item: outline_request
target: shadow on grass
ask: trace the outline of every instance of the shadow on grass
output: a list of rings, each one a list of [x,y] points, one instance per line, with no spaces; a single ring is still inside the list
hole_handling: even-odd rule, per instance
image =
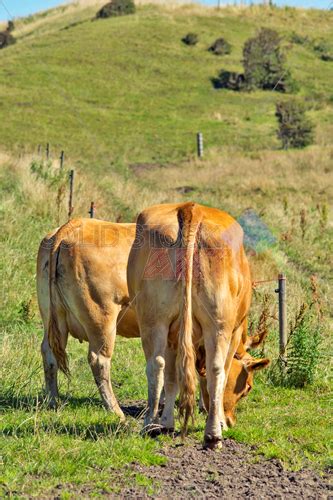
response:
[[[35,427],[34,422],[30,420],[26,425],[17,425],[11,424],[4,427],[1,434],[8,437],[11,436],[19,437],[36,435],[36,433],[40,434],[41,431],[50,434],[73,436],[82,440],[88,440],[97,441],[101,438],[117,434],[128,434],[128,429],[123,425],[118,422],[111,422],[107,424],[103,424],[95,423],[91,424],[73,423],[67,423],[55,422],[39,424],[37,430]]]
[[[125,416],[129,416],[138,419],[142,417],[143,417],[147,407],[146,402],[142,400],[135,402],[131,404],[125,405],[121,405],[121,408],[125,415]]]
[[[9,391],[4,393],[0,393],[0,406],[2,410],[12,409],[28,411],[32,411],[38,407],[39,410],[43,409],[48,410],[48,399],[44,393],[32,396],[26,395],[20,395],[14,394]],[[99,398],[89,397],[76,397],[60,396],[58,407],[64,406],[75,409],[85,406],[97,406],[102,407],[102,403]]]
[[[44,393],[32,396],[26,395],[18,395],[8,391],[4,393],[0,393],[0,406],[2,410],[17,409],[15,410],[33,411],[38,407],[39,410],[48,410],[52,411],[48,406],[48,399]],[[58,404],[58,408],[64,407],[72,409],[76,409],[88,406],[103,407],[101,400],[99,398],[91,397],[60,396]],[[134,401],[124,405],[120,405],[125,415],[135,418],[140,418],[144,414],[146,407],[146,403],[144,400]]]

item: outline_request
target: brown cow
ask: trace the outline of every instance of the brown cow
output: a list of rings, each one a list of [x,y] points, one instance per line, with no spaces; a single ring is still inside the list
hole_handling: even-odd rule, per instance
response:
[[[65,351],[68,333],[81,341],[85,340],[89,342],[89,361],[104,404],[109,409],[123,419],[124,415],[115,398],[109,376],[115,333],[128,338],[139,337],[139,329],[133,309],[129,308],[129,300],[126,279],[127,258],[135,235],[135,224],[118,224],[92,219],[76,219],[47,235],[41,243],[38,254],[37,267],[37,282],[38,300],[44,327],[44,337],[41,348],[43,358],[46,388],[51,407],[55,405],[58,396],[57,381],[58,366],[66,373],[68,369]],[[240,397],[247,394],[254,367],[245,372],[242,362],[234,359],[226,390],[225,409],[234,412],[235,406]],[[203,350],[197,367],[207,407],[209,405],[205,391],[205,359]],[[258,345],[258,337],[247,337],[239,346],[239,356],[245,357],[244,344],[248,350],[255,339]],[[51,302],[51,319],[50,338],[55,350],[55,356],[49,346],[48,334]],[[247,378],[237,382],[241,366]],[[49,284],[49,266],[52,278]]]
[[[207,397],[208,412],[203,445],[212,448],[221,447],[222,436],[221,425],[228,427],[222,400],[233,358],[239,345],[246,334],[246,324],[251,298],[251,281],[250,270],[243,246],[243,231],[237,222],[226,212],[192,203],[156,205],[145,210],[138,216],[136,236],[129,258],[127,275],[130,298],[135,307],[140,328],[141,337],[147,363],[148,397],[148,411],[146,415],[144,429],[149,433],[160,427],[168,429],[174,426],[174,405],[179,383],[180,401],[180,415],[184,417],[183,432],[186,432],[188,419],[193,415],[196,390],[196,356],[200,348],[204,348],[207,380]],[[160,421],[158,412],[158,404],[163,385],[165,390],[165,406]],[[270,360],[262,359],[256,367],[265,367]],[[243,380],[242,373],[238,374],[236,382]]]
[[[46,389],[50,397],[50,404],[54,405],[58,395],[57,384],[57,369],[60,368],[64,373],[68,373],[66,346],[69,333],[80,341],[87,341],[89,345],[88,360],[105,407],[113,411],[123,420],[124,416],[114,395],[110,379],[110,367],[116,333],[125,337],[139,337],[139,331],[134,312],[129,306],[126,278],[126,270],[129,251],[135,235],[135,224],[122,224],[86,219],[74,219],[46,237],[40,245],[37,262],[37,279],[38,301],[44,327],[44,339],[41,347],[44,365]]]

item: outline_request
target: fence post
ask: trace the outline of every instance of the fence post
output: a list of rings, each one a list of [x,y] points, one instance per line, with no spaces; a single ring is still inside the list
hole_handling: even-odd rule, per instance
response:
[[[49,143],[47,143],[46,146],[46,157],[47,161],[49,159],[49,155],[50,151]]]
[[[92,200],[90,208],[91,209],[87,212],[90,214],[90,218],[94,218],[94,203]]]
[[[38,148],[38,156],[40,156],[41,152],[41,146],[39,143]]]
[[[64,168],[63,167],[64,161],[64,151],[61,151],[60,158],[60,169]]]
[[[202,158],[203,156],[203,135],[200,131],[198,134],[197,132],[197,153],[199,158]]]
[[[69,199],[69,207],[68,216],[70,220],[74,208],[72,202],[73,204],[73,195],[74,177],[74,170],[70,170],[69,179],[70,186]]]
[[[278,275],[278,288],[274,291],[278,293],[279,309],[279,350],[281,359],[286,360],[287,331],[287,319],[286,296],[286,276],[282,273]]]

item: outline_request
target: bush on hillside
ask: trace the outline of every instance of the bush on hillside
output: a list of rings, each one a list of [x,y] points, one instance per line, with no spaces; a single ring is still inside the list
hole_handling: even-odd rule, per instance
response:
[[[293,31],[290,37],[290,41],[295,44],[302,45],[306,45],[310,43],[308,36],[304,36],[299,34]]]
[[[215,40],[215,41],[209,48],[208,50],[216,55],[223,55],[230,54],[231,50],[231,45],[223,38],[219,38]]]
[[[193,33],[188,33],[187,35],[182,38],[182,42],[187,45],[192,46],[196,45],[197,44],[199,39],[197,34]]]
[[[12,21],[8,21],[8,24],[6,30],[2,32],[0,32],[0,49],[7,47],[7,46],[15,44],[16,42],[15,38],[11,35],[11,32],[15,29],[14,24]]]
[[[222,88],[239,91],[243,89],[245,85],[244,74],[240,74],[240,73],[222,70],[217,78],[212,78],[212,82],[215,88]]]
[[[294,99],[289,99],[288,101],[278,102],[276,105],[276,112],[275,114],[278,119],[279,127],[277,134],[282,143],[283,149],[288,149],[289,147],[300,148],[304,147],[312,143],[314,138],[314,127],[311,121],[306,117],[304,105]]]
[[[320,57],[323,61],[333,61],[333,51],[332,46],[330,46],[328,42],[324,40],[318,40],[320,41],[316,41],[313,45],[313,49]]]
[[[135,5],[133,0],[112,0],[112,1],[103,6],[96,14],[96,18],[100,19],[103,18],[107,18],[116,16],[127,15],[135,13]]]
[[[15,26],[13,21],[8,21],[7,32],[11,33],[13,30],[14,32]]]
[[[262,28],[254,38],[250,38],[245,44],[243,50],[243,54],[244,74],[247,88],[252,89],[256,88],[286,92],[294,89],[291,81],[290,72],[284,67],[285,58],[280,46],[281,39],[278,33],[272,29]]]

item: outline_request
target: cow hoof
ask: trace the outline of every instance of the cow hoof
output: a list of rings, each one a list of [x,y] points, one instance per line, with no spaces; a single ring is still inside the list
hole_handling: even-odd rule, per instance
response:
[[[162,434],[163,430],[163,428],[161,425],[157,424],[149,424],[145,426],[142,431],[142,434],[154,438]]]
[[[204,444],[203,446],[205,450],[209,449],[210,450],[217,450],[222,449],[222,438],[220,437],[213,437],[209,435],[206,435],[204,438]]]

